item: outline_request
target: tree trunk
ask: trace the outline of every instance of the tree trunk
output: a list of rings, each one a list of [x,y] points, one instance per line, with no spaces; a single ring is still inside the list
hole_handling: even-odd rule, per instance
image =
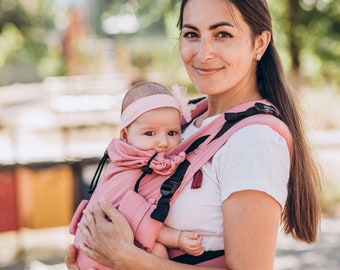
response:
[[[299,55],[300,46],[299,42],[299,38],[296,32],[296,26],[298,25],[299,21],[300,12],[301,8],[299,4],[299,0],[288,0],[287,15],[289,16],[287,16],[289,20],[288,35],[289,45],[292,63],[292,69],[294,70],[298,70],[300,66]]]
[[[287,11],[288,25],[287,29],[289,52],[291,60],[290,82],[295,88],[299,88],[303,80],[299,71],[300,65],[300,57],[301,39],[297,31],[297,27],[299,23],[301,14],[301,7],[298,0],[288,0]]]

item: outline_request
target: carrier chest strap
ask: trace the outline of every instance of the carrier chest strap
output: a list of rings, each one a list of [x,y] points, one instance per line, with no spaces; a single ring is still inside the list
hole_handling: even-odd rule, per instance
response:
[[[160,189],[161,195],[162,195],[158,201],[156,209],[151,213],[151,218],[163,222],[166,218],[168,214],[170,207],[170,200],[175,192],[181,184],[184,176],[190,164],[190,163],[186,158],[178,167],[173,175],[168,178],[168,179],[164,181]]]
[[[170,207],[170,201],[176,191],[180,186],[185,175],[189,167],[190,163],[186,158],[179,166],[173,175],[163,182],[160,191],[162,195],[158,201],[156,207],[152,213],[150,217],[161,222],[164,222],[168,214]],[[278,113],[274,107],[260,103],[255,103],[255,105],[246,110],[242,112],[232,113],[225,113],[224,116],[225,121],[220,130],[216,134],[211,141],[208,142],[209,144],[220,137],[228,131],[232,127],[237,123],[246,118],[253,115],[264,113],[273,115],[279,117]],[[185,152],[188,154],[196,149],[210,137],[210,135],[204,135],[197,139],[191,144],[189,146]],[[205,162],[211,158],[209,157],[205,156],[200,159]],[[224,143],[229,138],[225,138]]]

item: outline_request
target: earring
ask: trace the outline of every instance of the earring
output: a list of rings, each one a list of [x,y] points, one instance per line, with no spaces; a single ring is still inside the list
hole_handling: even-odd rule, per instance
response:
[[[256,60],[259,61],[260,61],[262,56],[260,55],[262,54],[257,54],[256,56]]]

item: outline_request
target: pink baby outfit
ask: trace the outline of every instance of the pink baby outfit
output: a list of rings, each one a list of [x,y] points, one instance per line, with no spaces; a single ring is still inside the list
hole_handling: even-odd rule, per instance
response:
[[[77,227],[78,222],[86,222],[82,216],[83,210],[86,208],[91,211],[91,203],[95,202],[99,202],[105,199],[112,202],[115,207],[132,221],[130,225],[134,231],[135,236],[138,235],[137,230],[144,230],[149,224],[133,224],[134,220],[140,223],[140,216],[145,214],[154,209],[155,198],[159,192],[152,183],[154,181],[160,181],[160,185],[165,179],[175,171],[177,167],[185,158],[185,154],[183,151],[178,154],[159,153],[153,158],[155,151],[149,151],[141,150],[118,139],[114,138],[110,143],[107,149],[110,161],[105,170],[103,177],[99,182],[89,201],[82,201],[75,213],[70,226],[70,233],[75,234],[74,242],[78,248],[79,244],[84,242],[84,239]],[[89,258],[79,250],[77,257],[77,264],[80,269],[87,269],[90,267],[97,269],[109,269],[97,263]],[[136,237],[136,244],[150,252],[157,235],[152,236],[149,234],[143,239],[144,234]],[[147,174],[142,178],[140,187],[137,192],[143,196],[141,196],[134,192],[134,187],[137,179],[141,176],[142,172],[141,167],[148,166],[152,170],[152,174]],[[154,226],[161,226],[160,222],[150,219],[146,219]]]

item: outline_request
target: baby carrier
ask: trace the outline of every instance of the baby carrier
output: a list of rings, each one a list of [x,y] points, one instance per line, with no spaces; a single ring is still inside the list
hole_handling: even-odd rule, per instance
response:
[[[200,188],[199,178],[200,169],[226,142],[235,132],[243,127],[253,124],[267,125],[284,137],[290,150],[293,145],[288,127],[280,120],[280,115],[274,106],[266,100],[259,100],[246,103],[235,107],[231,110],[221,115],[193,135],[182,142],[171,151],[175,156],[185,152],[185,159],[180,162],[174,173],[169,176],[155,175],[150,167],[150,163],[156,155],[151,156],[149,161],[138,169],[138,176],[127,181],[122,177],[114,180],[115,192],[108,194],[104,192],[111,188],[108,180],[106,188],[103,184],[110,176],[105,169],[105,176],[99,181],[101,171],[110,155],[107,149],[100,162],[91,184],[90,191],[98,198],[105,198],[113,203],[128,221],[134,233],[136,244],[148,251],[152,250],[162,224],[167,216],[171,205],[180,194],[183,188],[195,178],[192,188]],[[201,256],[193,256],[184,254],[171,259],[189,264],[201,264],[215,259],[224,255],[224,250],[215,252],[206,252]],[[79,205],[70,224],[70,233],[75,235],[77,226],[81,220],[83,211],[89,203],[84,200]],[[196,103],[196,107],[192,112],[192,120],[207,110],[207,99],[201,99]],[[79,251],[77,261],[84,260],[84,268],[94,264]],[[189,123],[182,119],[183,130]],[[76,235],[75,244],[83,240]],[[97,270],[106,268],[96,265]],[[77,264],[81,270],[82,265]],[[221,266],[219,261],[218,265],[211,266]],[[124,194],[120,191],[124,190]]]

